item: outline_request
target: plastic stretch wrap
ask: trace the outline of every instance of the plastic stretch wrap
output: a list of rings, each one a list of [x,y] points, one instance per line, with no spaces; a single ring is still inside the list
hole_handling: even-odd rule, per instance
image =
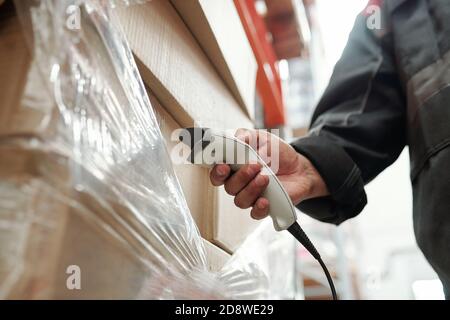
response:
[[[218,274],[218,278],[226,290],[226,296],[232,297],[236,299],[293,299],[297,296],[296,269],[296,257],[295,252],[297,244],[288,232],[275,232],[271,219],[266,219],[244,242]]]
[[[16,7],[32,52],[29,65],[25,60],[17,64],[27,68],[24,79],[6,85],[16,85],[23,90],[20,101],[9,100],[1,106],[0,153],[0,298],[266,298],[270,296],[270,280],[267,253],[258,259],[265,259],[263,263],[255,262],[251,247],[269,245],[263,236],[256,235],[235,254],[221,272],[215,274],[208,272],[203,241],[192,218],[173,170],[167,150],[131,52],[119,28],[111,17],[115,5],[128,5],[143,1],[48,0],[17,1]],[[8,46],[7,38],[0,32],[1,45]],[[80,275],[81,288],[77,288],[77,279],[70,276]]]

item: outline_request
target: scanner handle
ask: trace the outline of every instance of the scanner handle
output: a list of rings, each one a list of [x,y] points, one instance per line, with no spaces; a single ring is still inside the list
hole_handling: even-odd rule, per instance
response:
[[[208,129],[194,128],[204,131],[201,140],[197,140],[191,148],[190,161],[195,164],[211,168],[216,164],[221,163],[230,165],[232,171],[237,171],[246,164],[253,163],[259,163],[262,167],[261,173],[266,174],[269,178],[269,183],[262,196],[269,200],[269,215],[272,219],[275,230],[280,231],[288,229],[296,222],[297,218],[295,208],[288,194],[275,174],[252,147],[244,142],[232,136],[228,136],[220,132]],[[195,132],[190,133],[195,135]]]

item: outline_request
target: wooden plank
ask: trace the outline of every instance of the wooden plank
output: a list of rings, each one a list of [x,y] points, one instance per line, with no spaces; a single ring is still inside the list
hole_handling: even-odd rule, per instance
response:
[[[252,123],[238,104],[193,36],[169,1],[159,0],[154,0],[145,4],[116,9],[115,11],[137,60],[141,75],[144,81],[178,123],[184,126],[191,126],[195,124],[199,126],[227,129],[242,127],[252,127]]]
[[[240,104],[251,118],[254,118],[255,91],[257,66],[255,58],[239,16],[233,1],[227,0],[171,0],[174,6],[224,80]]]
[[[207,201],[213,199],[214,195],[214,190],[209,181],[209,173],[207,169],[201,167],[188,164],[174,164],[174,169],[180,183],[189,208],[194,219],[202,235],[205,239],[212,240],[213,236],[212,231],[212,225],[210,217],[208,217],[208,212],[211,212],[211,204],[208,205]],[[172,132],[181,127],[168,113],[161,105],[154,95],[149,95],[155,113],[169,152],[174,148],[177,142],[172,139]]]

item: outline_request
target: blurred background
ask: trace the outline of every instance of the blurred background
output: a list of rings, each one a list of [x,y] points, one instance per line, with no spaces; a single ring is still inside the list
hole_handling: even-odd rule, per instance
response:
[[[342,299],[443,299],[442,287],[436,275],[424,258],[415,241],[412,222],[412,200],[409,173],[409,160],[408,151],[406,148],[395,163],[367,186],[368,205],[358,217],[345,223],[338,228],[320,223],[301,215],[300,220],[324,256],[336,279]],[[277,127],[277,121],[286,123],[278,127],[282,129],[282,136],[288,140],[303,136],[307,130],[315,105],[326,87],[334,67],[344,48],[355,19],[367,6],[368,0],[348,0],[344,1],[326,0],[255,0],[256,13],[262,24],[255,23],[261,38],[265,38],[268,44],[265,61],[255,51],[260,69],[257,80],[259,97],[256,109],[258,127]],[[327,298],[329,290],[317,265],[303,249],[297,248],[297,262],[299,294],[308,299],[320,299]],[[284,111],[284,120],[271,101],[277,101],[276,97],[268,97],[270,90],[261,90],[263,80],[275,82],[274,87],[279,86],[281,94],[279,108]],[[275,78],[270,73],[270,63],[275,71]],[[261,70],[269,75],[261,75]]]

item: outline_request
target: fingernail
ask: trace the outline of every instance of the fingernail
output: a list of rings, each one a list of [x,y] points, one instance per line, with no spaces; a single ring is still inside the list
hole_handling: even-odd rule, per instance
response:
[[[220,176],[225,176],[226,173],[225,168],[219,166],[219,167],[216,168],[216,173]]]
[[[260,201],[257,205],[258,209],[265,209],[266,206],[265,203],[261,202]]]
[[[258,175],[256,179],[255,178],[255,182],[257,186],[262,187],[266,185],[267,181],[267,177],[262,175]]]
[[[238,139],[242,141],[246,141],[246,140],[248,136],[248,134],[239,134],[237,137]]]

